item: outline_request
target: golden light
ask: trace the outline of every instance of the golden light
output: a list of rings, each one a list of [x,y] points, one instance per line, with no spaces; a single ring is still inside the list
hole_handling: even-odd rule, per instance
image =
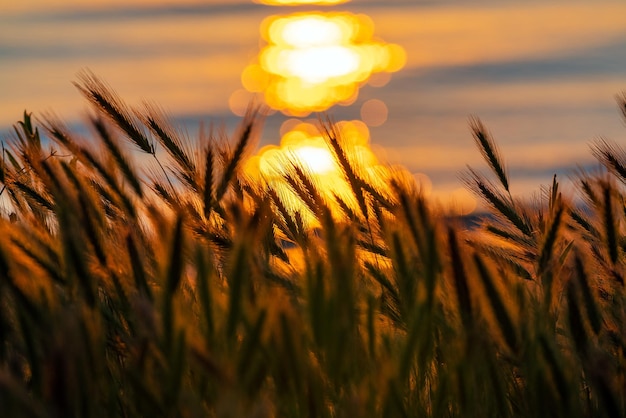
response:
[[[278,6],[299,5],[333,5],[345,3],[351,0],[254,0],[255,3],[270,5]]]
[[[375,74],[396,72],[405,64],[405,52],[401,47],[373,39],[374,26],[368,16],[334,12],[297,13],[285,16],[273,16],[266,19],[261,26],[262,35],[267,45],[259,52],[258,61],[249,65],[242,73],[242,84],[248,91],[262,93],[268,106],[287,114],[303,116],[315,111],[323,111],[336,104],[348,104],[354,102],[358,94],[358,89]]]
[[[303,167],[309,173],[318,180],[324,179],[325,183],[333,181],[333,177],[341,177],[341,172],[327,143],[315,125],[309,123],[289,121],[285,123],[291,127],[281,137],[280,146],[271,145],[263,148],[259,153],[259,170],[261,175],[267,178],[274,179],[281,176],[289,171],[291,164]]]
[[[228,102],[229,108],[235,115],[242,117],[245,115],[254,99],[254,95],[246,90],[242,89],[238,89],[230,95]]]
[[[246,173],[266,187],[272,187],[283,200],[285,205],[292,213],[299,212],[308,226],[316,226],[315,219],[285,180],[285,174],[290,173],[292,164],[303,168],[313,182],[317,184],[324,200],[335,216],[341,217],[341,210],[337,204],[335,196],[339,196],[349,206],[358,212],[358,205],[350,186],[345,179],[342,171],[326,141],[316,126],[310,123],[298,122],[292,119],[285,122],[286,127],[279,146],[272,145],[262,148],[257,155],[250,159],[245,168]],[[389,167],[380,163],[369,144],[369,130],[362,121],[343,121],[335,124],[335,128],[339,134],[343,148],[352,165],[363,179],[381,190],[388,191],[388,181],[391,174]]]
[[[326,148],[310,146],[304,146],[296,149],[294,153],[297,159],[303,163],[312,173],[320,175],[330,172],[336,169],[336,164],[332,153]]]

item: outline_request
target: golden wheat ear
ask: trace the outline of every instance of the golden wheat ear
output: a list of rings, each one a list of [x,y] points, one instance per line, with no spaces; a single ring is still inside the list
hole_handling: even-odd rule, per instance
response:
[[[186,185],[196,190],[199,190],[197,164],[194,158],[191,140],[182,133],[173,128],[173,124],[164,111],[159,107],[155,105],[145,103],[145,113],[138,115],[144,124],[149,128],[158,142],[166,151],[175,164],[172,168],[175,176]]]
[[[258,108],[250,108],[246,114],[240,126],[237,140],[233,151],[224,155],[225,159],[221,179],[216,185],[214,189],[214,200],[219,203],[227,191],[229,186],[234,184],[240,169],[252,146],[256,137],[256,133],[259,127],[261,120]]]
[[[591,148],[592,153],[598,161],[618,178],[622,183],[626,183],[626,151],[618,145],[602,138],[593,142]]]
[[[79,82],[73,83],[83,96],[92,103],[97,111],[102,113],[108,117],[118,127],[126,134],[128,139],[144,152],[152,155],[156,152],[154,142],[149,139],[131,111],[114,92],[111,87],[107,85],[91,72],[87,71],[83,71],[78,76]]]
[[[528,237],[532,235],[533,229],[532,225],[524,214],[520,212],[511,199],[499,191],[490,181],[486,179],[480,174],[474,170],[468,167],[468,171],[462,175],[462,179],[469,189],[482,198],[492,207],[493,207],[498,215],[501,216],[509,222],[524,235]]]
[[[364,182],[359,174],[358,169],[349,159],[345,149],[341,143],[340,133],[331,119],[328,118],[324,121],[320,121],[322,131],[325,139],[330,146],[335,159],[338,163],[356,199],[362,215],[368,222],[369,218],[369,213],[363,188]]]
[[[133,190],[139,197],[143,197],[143,191],[140,179],[136,172],[135,168],[123,151],[119,144],[117,139],[112,134],[105,120],[99,115],[95,115],[90,118],[91,123],[98,135],[98,136],[122,173],[124,177]]]

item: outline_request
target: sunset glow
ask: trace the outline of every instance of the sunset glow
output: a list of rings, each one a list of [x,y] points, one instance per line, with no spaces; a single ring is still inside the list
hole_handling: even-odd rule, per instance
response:
[[[357,204],[350,186],[345,179],[341,168],[319,129],[313,123],[297,122],[292,120],[285,123],[286,127],[279,146],[270,145],[262,148],[258,154],[250,159],[246,167],[246,173],[255,179],[259,179],[269,187],[273,188],[284,201],[289,210],[301,212],[307,224],[314,225],[316,221],[309,214],[304,204],[296,195],[286,181],[284,176],[289,173],[294,164],[304,169],[318,186],[326,203],[337,216],[341,216],[340,211],[335,202],[335,196],[339,196],[344,202],[356,210]],[[387,184],[392,171],[389,167],[380,163],[369,143],[369,130],[362,121],[343,121],[335,124],[335,128],[340,136],[341,143],[351,163],[361,177],[377,187],[383,192],[389,192]]]
[[[336,171],[337,167],[332,153],[326,147],[304,146],[298,148],[294,151],[296,158],[300,161],[313,173],[320,175],[333,171]]]
[[[259,0],[236,2],[221,0],[91,0],[4,1],[0,8],[0,58],[0,134],[9,135],[24,109],[40,116],[51,111],[71,124],[80,123],[85,107],[71,84],[80,68],[90,69],[112,86],[132,106],[140,106],[145,99],[165,106],[192,133],[200,121],[216,120],[234,130],[236,115],[244,117],[250,103],[267,104],[279,112],[299,117],[326,108],[336,118],[359,118],[372,130],[375,142],[385,147],[386,160],[431,177],[433,193],[445,198],[459,187],[458,173],[468,164],[477,165],[480,160],[467,129],[467,115],[478,115],[492,128],[517,176],[514,193],[530,197],[549,171],[565,174],[566,167],[593,164],[586,142],[598,136],[616,139],[623,138],[623,121],[615,115],[615,95],[625,88],[626,2],[611,0],[588,2],[440,2],[436,8],[429,2],[361,0],[328,7],[340,0]],[[344,72],[363,68],[362,48],[403,51],[394,60],[401,73],[378,69],[354,84]],[[283,133],[276,131],[283,115],[275,115],[266,127],[264,143],[278,143]],[[281,50],[282,74],[268,70],[276,49]],[[326,54],[343,55],[324,67],[317,65]],[[306,66],[286,58],[300,54],[312,64]],[[329,108],[335,104],[352,104],[350,109]]]
[[[256,3],[270,5],[280,6],[303,5],[333,5],[345,3],[351,0],[255,0]]]
[[[298,13],[286,16],[272,16],[262,23],[262,35],[267,44],[259,54],[258,61],[248,66],[242,74],[242,84],[249,92],[263,92],[268,105],[287,114],[303,116],[313,111],[323,111],[338,103],[345,104],[353,102],[361,85],[367,82],[373,73],[394,72],[402,68],[405,62],[405,51],[399,46],[378,41],[373,39],[373,23],[367,16],[347,13]]]

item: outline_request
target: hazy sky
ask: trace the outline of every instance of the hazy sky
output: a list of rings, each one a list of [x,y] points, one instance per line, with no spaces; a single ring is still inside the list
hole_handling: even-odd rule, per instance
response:
[[[446,191],[462,186],[456,176],[466,163],[482,167],[466,124],[470,115],[480,116],[498,140],[511,170],[513,190],[525,193],[549,182],[554,172],[566,175],[577,163],[590,164],[589,141],[601,136],[624,143],[626,128],[616,108],[615,95],[626,88],[626,1],[483,1],[479,2],[396,0],[355,0],[326,10],[347,10],[366,14],[374,21],[376,34],[386,41],[401,45],[407,52],[407,64],[385,87],[363,87],[354,106],[332,108],[329,113],[337,119],[358,118],[360,104],[374,97],[387,103],[390,118],[383,126],[371,129],[373,143],[387,150],[387,158],[431,177],[437,190]],[[293,13],[294,8],[260,6],[247,1],[197,0],[183,3],[170,0],[33,0],[29,1],[4,1],[0,7],[0,132],[6,132],[26,108],[38,114],[52,110],[68,122],[79,120],[88,108],[71,83],[81,69],[88,68],[111,84],[126,101],[135,105],[145,99],[155,101],[190,125],[198,120],[234,120],[227,106],[230,95],[241,86],[240,73],[257,56],[260,40],[259,25],[268,15]],[[266,143],[278,142],[278,126],[285,118],[277,114],[270,119],[262,140]]]

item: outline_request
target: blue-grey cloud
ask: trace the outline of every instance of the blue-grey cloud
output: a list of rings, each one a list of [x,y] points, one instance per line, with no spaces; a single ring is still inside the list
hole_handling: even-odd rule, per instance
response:
[[[156,57],[165,56],[173,58],[180,57],[205,57],[211,53],[216,53],[232,51],[233,44],[226,39],[222,38],[208,42],[171,42],[165,43],[161,40],[150,43],[131,43],[123,44],[116,42],[110,42],[105,39],[72,45],[58,43],[44,44],[13,45],[0,43],[0,59],[12,59],[24,61],[31,60],[63,61],[74,58],[125,59],[140,59],[148,57]]]
[[[261,10],[264,6],[247,1],[233,2],[225,4],[184,4],[174,3],[162,5],[146,6],[135,6],[131,5],[120,7],[97,7],[79,8],[71,10],[47,11],[43,12],[33,11],[11,15],[0,18],[0,22],[4,21],[33,23],[44,22],[59,23],[81,21],[105,21],[110,20],[115,21],[141,19],[150,19],[164,17],[181,17],[188,16],[230,14],[242,13],[257,10]]]
[[[402,79],[417,79],[425,83],[442,84],[464,84],[480,82],[497,83],[508,83],[513,81],[526,80],[530,81],[572,78],[582,76],[617,76],[626,77],[626,37],[622,37],[594,47],[575,51],[566,55],[559,56],[495,62],[485,62],[468,65],[442,66],[408,70],[399,73],[398,77]]]

